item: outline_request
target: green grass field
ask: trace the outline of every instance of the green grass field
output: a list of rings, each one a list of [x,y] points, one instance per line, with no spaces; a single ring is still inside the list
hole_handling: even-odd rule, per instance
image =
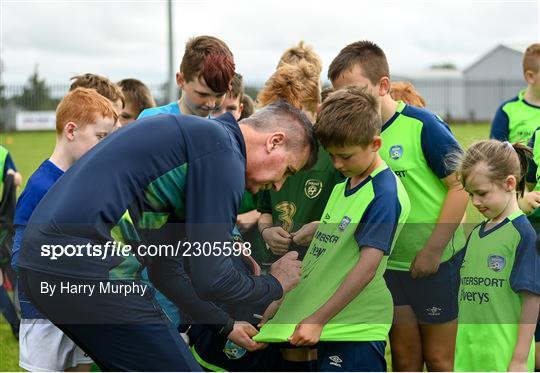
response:
[[[50,155],[54,147],[55,140],[55,136],[54,132],[28,132],[26,133],[18,133],[0,134],[0,144],[6,147],[10,152],[19,170],[23,176],[24,184],[40,163]],[[12,335],[9,327],[0,315],[0,371],[22,371],[18,366],[18,343]],[[460,124],[451,126],[452,130],[456,136],[461,145],[466,148],[474,141],[487,138],[489,134],[489,124]],[[477,222],[482,219],[481,215],[470,205],[467,211],[467,222]]]

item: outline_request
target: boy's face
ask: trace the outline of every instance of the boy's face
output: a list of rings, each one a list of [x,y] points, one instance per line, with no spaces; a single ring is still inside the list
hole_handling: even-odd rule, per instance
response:
[[[235,98],[227,94],[222,102],[220,107],[219,105],[212,114],[214,117],[218,117],[226,112],[230,112],[237,121],[238,121],[242,113],[243,105],[240,101],[240,97]]]
[[[126,103],[119,116],[119,121],[122,126],[123,126],[132,122],[135,121],[140,113],[136,109],[131,103],[126,101]]]
[[[74,124],[74,127],[65,126],[69,133],[67,135],[70,140],[71,144],[72,157],[77,160],[104,138],[113,130],[115,123],[112,118],[108,118],[98,117],[100,118],[94,122],[83,127]],[[71,130],[67,129],[71,128]]]
[[[221,93],[213,91],[206,83],[203,77],[200,76],[192,81],[189,82],[185,81],[182,73],[177,73],[177,83],[182,92],[181,102],[183,102],[182,113],[206,117],[217,107],[221,106],[226,94],[226,92]]]
[[[372,143],[371,143],[365,147],[359,145],[349,146],[328,146],[326,149],[331,156],[334,167],[346,177],[350,178],[362,175],[368,170],[377,155],[381,141],[379,136],[376,136]]]

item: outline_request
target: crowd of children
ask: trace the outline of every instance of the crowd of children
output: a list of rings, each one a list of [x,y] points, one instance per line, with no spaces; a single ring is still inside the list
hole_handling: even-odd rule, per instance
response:
[[[103,370],[311,371],[387,371],[385,351],[389,342],[392,371],[532,371],[540,366],[537,323],[540,307],[540,251],[537,239],[540,223],[540,44],[533,44],[524,53],[523,70],[527,88],[496,110],[489,139],[462,149],[446,122],[428,110],[429,104],[409,82],[392,82],[385,52],[372,41],[358,41],[345,46],[332,61],[327,72],[332,87],[321,87],[322,61],[304,41],[285,51],[254,102],[244,91],[243,76],[236,72],[233,54],[224,41],[210,35],[189,39],[176,79],[181,99],[157,108],[148,86],[136,79],[123,79],[116,84],[94,73],[75,76],[69,92],[56,109],[56,147],[31,176],[19,197],[15,213],[11,265],[19,275],[17,291],[21,322],[1,286],[0,306],[19,340],[19,366],[30,371],[90,370],[93,363]],[[223,236],[246,249],[238,256],[225,256],[225,242],[214,259],[177,254],[158,258],[121,256],[107,261],[62,259],[55,263],[39,257],[39,244],[118,241],[123,244],[216,241]],[[35,284],[70,280],[80,285],[133,282],[153,288],[143,300],[109,295],[81,298],[44,297]],[[19,186],[22,181],[7,150],[0,146],[0,178],[12,177]],[[468,201],[486,218],[472,229],[463,229]],[[68,202],[81,199],[80,213]]]

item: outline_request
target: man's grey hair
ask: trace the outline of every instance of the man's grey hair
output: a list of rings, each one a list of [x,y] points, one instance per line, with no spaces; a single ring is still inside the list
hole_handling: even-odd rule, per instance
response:
[[[287,137],[286,146],[288,149],[301,151],[307,147],[309,148],[309,155],[308,160],[303,169],[309,169],[316,163],[318,152],[318,142],[315,136],[312,124],[304,113],[283,100],[278,100],[257,111],[249,117],[242,120],[240,123],[249,126],[259,132],[271,133],[281,131],[285,133]]]

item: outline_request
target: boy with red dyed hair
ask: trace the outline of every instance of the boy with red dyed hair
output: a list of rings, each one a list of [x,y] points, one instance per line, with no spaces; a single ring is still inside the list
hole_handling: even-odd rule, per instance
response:
[[[19,258],[19,250],[27,223],[35,208],[46,193],[64,173],[82,156],[112,131],[118,119],[118,114],[110,101],[93,89],[76,88],[65,96],[59,104],[56,111],[56,146],[50,158],[44,161],[29,179],[26,187],[18,200],[14,223],[16,229],[13,247],[12,267],[17,269]],[[22,316],[20,335],[20,349],[19,366],[30,371],[63,371],[67,369],[75,368],[80,371],[90,371],[92,360],[67,336],[40,313],[30,302],[19,286],[19,298],[21,306]]]
[[[138,119],[149,116],[160,114],[188,114],[207,117],[221,105],[229,88],[234,74],[235,66],[232,53],[224,42],[217,38],[210,36],[198,36],[188,40],[183,58],[180,65],[180,71],[176,73],[176,82],[182,93],[180,100],[160,107],[146,109],[139,115]]]

